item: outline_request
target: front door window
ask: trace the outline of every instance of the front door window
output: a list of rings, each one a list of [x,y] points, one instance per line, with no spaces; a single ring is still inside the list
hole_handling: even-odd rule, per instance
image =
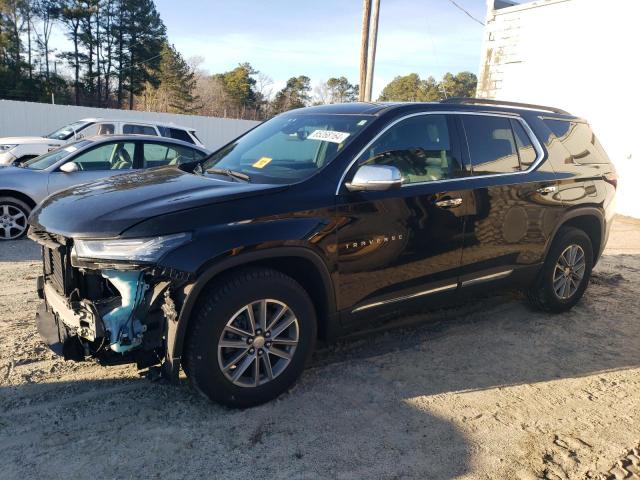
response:
[[[403,175],[404,183],[408,184],[451,179],[460,177],[462,173],[461,161],[452,149],[451,136],[449,130],[454,127],[450,116],[436,114],[432,115],[420,115],[403,120],[386,131],[364,154],[360,160],[360,164],[375,165],[391,165],[397,167]]]
[[[83,171],[126,170],[132,169],[135,149],[135,144],[132,142],[119,142],[104,144],[79,155],[72,161],[78,166],[78,170]]]

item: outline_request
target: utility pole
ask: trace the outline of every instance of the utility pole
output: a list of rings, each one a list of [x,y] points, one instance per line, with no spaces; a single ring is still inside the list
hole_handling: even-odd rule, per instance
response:
[[[369,33],[370,16],[371,6],[371,0],[363,0],[362,34],[361,43],[360,66],[359,93],[359,100],[364,102],[366,94],[367,66],[368,55]]]
[[[380,0],[373,0],[373,4],[371,14],[369,26],[369,40],[368,53],[366,77],[366,88],[365,101],[371,102],[374,72],[377,41],[377,35],[379,14]]]

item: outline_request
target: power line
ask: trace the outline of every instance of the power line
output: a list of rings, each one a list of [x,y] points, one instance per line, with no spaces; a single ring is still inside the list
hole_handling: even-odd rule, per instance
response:
[[[449,0],[450,3],[463,12],[470,18],[474,21],[478,23],[483,26],[485,26],[484,22],[476,18],[468,11],[453,0]]]

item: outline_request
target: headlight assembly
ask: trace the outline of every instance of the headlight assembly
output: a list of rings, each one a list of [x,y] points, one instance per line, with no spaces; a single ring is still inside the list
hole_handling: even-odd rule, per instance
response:
[[[95,240],[75,240],[73,249],[72,256],[82,260],[96,260],[119,261],[153,263],[158,261],[165,254],[173,249],[190,241],[191,233],[179,233],[170,235],[144,238]]]

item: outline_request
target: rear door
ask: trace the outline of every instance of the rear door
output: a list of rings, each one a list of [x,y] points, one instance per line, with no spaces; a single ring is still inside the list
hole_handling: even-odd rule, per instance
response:
[[[474,114],[460,115],[464,133],[466,165],[473,186],[466,225],[461,275],[460,279],[463,287],[509,278],[522,267],[535,266],[543,260],[546,241],[555,225],[555,220],[562,212],[562,204],[557,194],[557,181],[552,167],[543,160],[544,152],[526,123],[516,115]]]
[[[350,180],[359,165],[394,165],[403,173],[404,183],[401,188],[385,191],[348,192],[342,185],[339,192],[337,212],[338,264],[338,301],[340,309],[353,313],[361,312],[373,315],[386,305],[401,308],[403,302],[417,298],[439,298],[456,290],[462,251],[464,222],[468,201],[460,148],[458,128],[455,116],[425,113],[406,117],[389,127],[361,153],[345,179]]]

